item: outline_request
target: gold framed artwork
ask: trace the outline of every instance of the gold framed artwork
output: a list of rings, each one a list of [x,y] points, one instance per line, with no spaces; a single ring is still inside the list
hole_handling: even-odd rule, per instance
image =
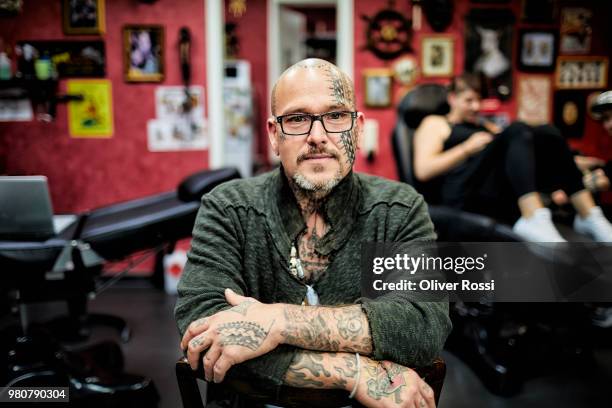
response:
[[[375,108],[391,106],[392,100],[392,84],[393,74],[392,70],[384,68],[372,68],[363,70],[364,82],[365,106]]]
[[[67,92],[70,94],[78,94],[83,96],[83,100],[79,101],[71,101],[68,106],[68,116],[70,136],[77,138],[110,138],[113,134],[113,117],[111,80],[67,80]]]
[[[86,34],[98,35],[105,33],[105,0],[63,0],[63,30],[65,34],[79,35]]]
[[[558,56],[555,77],[555,85],[557,89],[602,89],[607,87],[608,65],[608,58],[601,56]]]
[[[454,39],[452,36],[440,35],[434,36],[426,36],[422,38],[421,47],[421,69],[423,77],[449,77],[453,75],[454,49]]]
[[[128,25],[123,28],[124,64],[124,79],[128,82],[161,82],[164,78],[164,30],[162,26],[158,25]]]
[[[552,82],[549,75],[520,75],[518,78],[518,104],[517,115],[518,119],[531,125],[539,125],[551,122],[552,112],[552,102],[551,98],[552,90]]]

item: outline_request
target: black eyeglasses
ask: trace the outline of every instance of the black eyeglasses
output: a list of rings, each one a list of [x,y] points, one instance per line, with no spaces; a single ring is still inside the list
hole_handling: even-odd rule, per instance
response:
[[[351,111],[332,111],[320,115],[297,113],[299,114],[289,114],[276,117],[276,121],[281,125],[282,132],[286,135],[296,136],[310,134],[314,121],[320,121],[324,129],[327,133],[340,133],[352,130],[355,118],[357,117],[357,112]]]

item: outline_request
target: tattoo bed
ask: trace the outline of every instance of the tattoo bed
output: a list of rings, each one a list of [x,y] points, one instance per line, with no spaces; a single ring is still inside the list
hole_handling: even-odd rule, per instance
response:
[[[104,261],[115,261],[145,251],[163,255],[176,241],[190,236],[202,195],[221,183],[239,177],[236,169],[219,169],[196,173],[184,180],[176,190],[104,207],[77,216],[73,224],[57,234],[50,230],[49,235],[17,239],[15,234],[0,239],[0,322],[9,321],[9,310],[19,310],[19,325],[7,326],[0,323],[0,354],[5,357],[5,368],[0,371],[0,386],[70,386],[70,400],[80,406],[93,406],[88,402],[92,399],[107,401],[108,406],[126,406],[125,399],[134,398],[151,403],[142,406],[153,406],[158,396],[154,386],[149,378],[124,373],[121,349],[114,343],[91,346],[85,350],[67,349],[60,341],[86,341],[90,325],[102,324],[119,329],[125,342],[129,339],[129,331],[124,320],[116,316],[87,313],[87,298],[114,282],[115,277],[103,285],[98,284]],[[27,305],[38,302],[59,300],[68,302],[68,317],[38,325],[30,324]]]

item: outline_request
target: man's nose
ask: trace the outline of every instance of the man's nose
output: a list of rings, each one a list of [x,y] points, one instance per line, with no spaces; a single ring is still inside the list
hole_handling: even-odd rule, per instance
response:
[[[312,126],[311,130],[308,136],[307,141],[308,143],[317,144],[322,143],[326,143],[328,136],[324,128],[321,120],[314,120]]]

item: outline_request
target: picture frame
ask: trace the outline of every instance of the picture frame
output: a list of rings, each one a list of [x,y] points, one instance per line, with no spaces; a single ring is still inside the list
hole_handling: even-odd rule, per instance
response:
[[[587,101],[588,91],[580,90],[562,90],[554,92],[554,111],[553,124],[561,133],[564,138],[571,139],[580,139],[584,137],[585,121],[587,114]]]
[[[551,123],[552,115],[552,81],[550,75],[536,74],[523,74],[518,76],[517,118],[526,123],[533,126]]]
[[[421,41],[421,67],[423,77],[450,77],[453,75],[454,53],[454,37],[446,35],[437,35],[433,36],[424,36]]]
[[[72,35],[99,35],[105,33],[105,0],[63,0],[62,4],[63,8],[62,17],[63,15],[63,30],[65,34]]]
[[[555,74],[555,87],[558,89],[602,89],[607,87],[608,67],[609,61],[607,57],[601,56],[561,56],[557,58],[557,64]]]
[[[560,24],[560,54],[574,55],[579,54],[585,55],[591,53],[593,9],[582,7],[564,7],[561,9]]]
[[[364,103],[366,107],[377,108],[382,108],[391,106],[392,102],[392,84],[393,74],[392,70],[383,68],[372,68],[363,70],[365,97]]]
[[[128,25],[123,27],[124,65],[124,78],[126,82],[162,82],[164,79],[164,59],[165,53],[164,44],[165,38],[163,25]]]
[[[555,68],[555,63],[557,56],[558,33],[554,30],[542,29],[524,30],[519,30],[519,50],[518,67],[521,71],[532,72],[552,72]]]
[[[482,82],[482,95],[484,99],[491,98],[507,101],[511,99],[513,88],[513,73],[514,28],[515,16],[511,9],[504,8],[472,8],[465,17],[466,26],[464,36],[464,71],[479,76]]]

